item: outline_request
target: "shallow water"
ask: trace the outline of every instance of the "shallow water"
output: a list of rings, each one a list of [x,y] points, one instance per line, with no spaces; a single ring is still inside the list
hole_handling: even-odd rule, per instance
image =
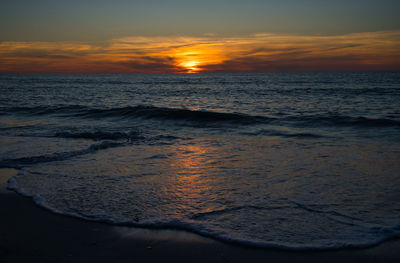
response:
[[[257,246],[296,249],[314,249],[372,245],[400,234],[400,72],[372,72],[368,73],[281,73],[259,74],[182,74],[82,75],[0,75],[0,167],[21,168],[21,172],[9,182],[9,187],[24,195],[32,196],[37,203],[56,212],[92,220],[140,226],[181,228],[217,238]]]

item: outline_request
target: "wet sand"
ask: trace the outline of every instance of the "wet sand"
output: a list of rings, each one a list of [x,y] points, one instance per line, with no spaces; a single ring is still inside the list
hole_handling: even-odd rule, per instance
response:
[[[102,223],[91,222],[66,216],[58,215],[37,206],[33,202],[30,198],[23,197],[6,189],[6,181],[19,171],[12,169],[0,169],[0,207],[1,211],[0,220],[0,262],[342,262],[400,262],[400,240],[392,240],[375,247],[360,249],[345,249],[330,251],[298,252],[275,249],[261,249],[244,247],[225,243],[180,230],[154,230],[110,225]]]

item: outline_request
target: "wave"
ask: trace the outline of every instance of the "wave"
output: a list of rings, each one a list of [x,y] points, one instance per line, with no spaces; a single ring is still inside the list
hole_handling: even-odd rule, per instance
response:
[[[127,132],[106,132],[96,131],[94,132],[60,132],[50,136],[37,136],[40,137],[52,137],[72,139],[86,139],[96,141],[103,141],[92,145],[85,149],[66,152],[57,152],[50,154],[18,158],[0,160],[0,168],[3,167],[17,168],[17,169],[35,164],[49,162],[66,160],[71,158],[96,152],[100,150],[111,148],[144,143],[148,145],[165,145],[172,144],[179,140],[190,140],[193,138],[187,137],[179,137],[171,135],[163,135],[145,136],[139,135],[139,133],[135,131]]]
[[[142,135],[138,131],[122,132],[114,132],[92,131],[94,132],[87,131],[82,132],[58,132],[51,136],[45,136],[48,137],[52,137],[72,139],[86,139],[96,141],[113,141],[124,142],[128,144],[137,143],[145,143],[150,145],[159,144],[168,144],[175,141],[180,140],[190,140],[193,138],[187,137],[180,137],[166,134],[164,135],[158,135],[148,136]]]
[[[66,160],[74,157],[96,152],[97,151],[115,147],[123,146],[125,144],[121,143],[106,141],[96,144],[94,144],[89,147],[85,149],[73,151],[65,152],[58,152],[51,154],[36,156],[18,158],[1,160],[0,163],[0,167],[7,167],[20,169],[20,168],[31,165],[41,163]]]
[[[239,113],[226,113],[201,110],[193,110],[177,108],[172,108],[138,105],[140,106],[130,106],[118,108],[109,108],[105,109],[84,107],[86,106],[74,105],[76,106],[70,106],[48,107],[43,106],[35,107],[15,107],[6,109],[0,108],[0,112],[15,113],[19,113],[33,115],[54,115],[64,117],[74,117],[95,119],[104,118],[109,118],[126,119],[133,118],[152,119],[176,121],[183,121],[195,123],[227,123],[240,124],[244,125],[248,124],[265,123],[274,119],[261,116],[255,116]]]
[[[69,105],[67,106],[46,106],[24,107],[0,107],[0,114],[4,115],[7,114],[19,114],[31,116],[50,115],[60,115],[77,112],[86,110],[89,107],[77,105]]]
[[[310,126],[308,127],[317,126],[327,126],[362,127],[366,128],[371,127],[400,127],[400,121],[384,118],[376,118],[358,117],[339,115],[333,115],[329,114],[325,115],[306,115],[283,117],[280,121],[292,123],[302,126]]]
[[[309,251],[332,250],[354,248],[368,248],[379,244],[385,241],[400,237],[400,225],[377,227],[379,226],[370,226],[365,230],[376,233],[376,238],[367,240],[351,241],[337,241],[326,243],[315,243],[311,244],[305,243],[290,243],[282,241],[268,241],[254,240],[227,232],[222,229],[210,227],[197,220],[205,216],[237,210],[248,209],[281,209],[287,207],[277,207],[265,208],[257,206],[248,205],[213,211],[198,214],[193,216],[192,220],[184,220],[176,218],[171,219],[163,218],[157,218],[140,222],[135,218],[128,220],[117,220],[102,213],[98,214],[88,215],[75,210],[65,211],[54,207],[41,196],[29,192],[18,185],[18,177],[23,176],[24,168],[18,174],[9,179],[7,188],[33,200],[35,204],[54,213],[66,216],[69,216],[95,222],[100,222],[113,225],[133,227],[140,227],[154,229],[174,229],[187,231],[224,242],[248,247],[267,248],[280,249],[292,251]]]
[[[280,131],[274,130],[270,130],[262,129],[262,130],[254,132],[248,132],[242,133],[243,135],[258,136],[276,136],[290,138],[309,139],[323,138],[325,136],[313,133],[311,133],[297,132],[299,133],[293,132]]]
[[[44,106],[32,107],[24,107],[0,108],[0,114],[25,114],[34,116],[47,115],[53,115],[59,117],[93,119],[97,120],[100,119],[143,119],[167,121],[195,126],[212,126],[269,124],[284,126],[317,127],[323,126],[334,127],[358,127],[363,128],[386,127],[400,127],[400,120],[385,118],[372,118],[361,116],[349,116],[330,113],[322,114],[306,115],[299,113],[290,116],[270,117],[240,113],[234,113],[220,112],[201,110],[193,110],[181,108],[173,108],[149,106],[131,106],[115,108],[94,108],[78,105],[70,105],[68,106],[60,106],[48,107]],[[131,135],[120,134],[116,133],[112,134],[100,134],[99,132],[98,137],[110,138],[119,137],[124,138],[131,137]],[[281,134],[281,136],[291,136],[291,134]],[[86,137],[85,133],[79,136]],[[305,138],[309,135],[303,134]],[[303,135],[293,135],[297,137]]]
[[[275,210],[284,208],[288,208],[290,206],[277,206],[265,207],[254,205],[240,205],[242,206],[238,206],[229,208],[225,208],[217,210],[214,210],[195,214],[190,218],[196,220],[201,219],[205,217],[223,214],[229,212],[241,210]]]
[[[144,139],[144,137],[140,135],[139,134],[139,133],[135,131],[127,132],[111,132],[96,131],[92,132],[58,132],[53,136],[56,137],[64,138],[83,139],[88,139],[96,141],[105,140],[123,140],[132,141],[137,140]]]
[[[90,118],[108,117],[131,118],[156,119],[160,120],[181,121],[204,124],[211,123],[228,123],[241,124],[243,125],[261,123],[270,120],[269,118],[258,116],[254,116],[238,113],[226,113],[198,110],[200,111],[195,111],[187,109],[171,108],[148,106],[136,106],[134,107],[130,107],[107,109],[92,109],[82,113],[75,114],[75,116]]]

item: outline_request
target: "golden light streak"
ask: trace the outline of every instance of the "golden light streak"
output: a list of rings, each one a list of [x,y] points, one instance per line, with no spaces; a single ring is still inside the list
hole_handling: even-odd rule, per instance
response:
[[[216,168],[209,163],[214,160],[209,157],[215,149],[207,145],[200,144],[198,145],[192,145],[180,146],[176,148],[174,157],[171,161],[170,165],[174,172],[174,176],[168,178],[172,181],[169,185],[168,192],[174,195],[181,205],[181,209],[188,211],[196,201],[201,199],[204,193],[210,193],[209,188],[211,187],[213,179],[206,175],[212,173]]]

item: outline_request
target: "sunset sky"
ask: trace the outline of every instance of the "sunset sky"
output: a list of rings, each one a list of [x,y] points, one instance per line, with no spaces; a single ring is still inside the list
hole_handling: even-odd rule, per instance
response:
[[[0,73],[123,73],[138,72],[161,73],[165,72],[184,73],[207,72],[347,71],[354,70],[400,70],[400,21],[398,17],[400,1],[390,0],[292,0],[270,1],[266,0],[228,1],[204,1],[156,0],[139,1],[117,0],[112,1],[98,0],[65,1],[61,0],[0,0]]]

